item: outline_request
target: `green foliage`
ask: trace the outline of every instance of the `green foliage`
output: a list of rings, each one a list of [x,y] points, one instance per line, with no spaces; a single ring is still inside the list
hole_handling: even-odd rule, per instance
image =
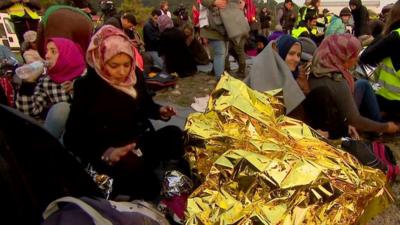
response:
[[[143,24],[150,15],[152,8],[143,6],[142,2],[139,0],[123,0],[119,6],[118,9],[119,10],[122,12],[129,12],[134,14],[138,22]]]

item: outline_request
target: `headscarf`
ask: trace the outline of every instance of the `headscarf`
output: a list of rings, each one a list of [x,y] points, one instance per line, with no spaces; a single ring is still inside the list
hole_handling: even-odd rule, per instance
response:
[[[86,68],[86,64],[84,59],[83,52],[80,46],[69,39],[56,37],[58,38],[50,38],[47,43],[54,42],[58,50],[59,54],[58,58],[54,66],[48,70],[48,74],[53,81],[60,84],[66,81],[70,81],[82,75]]]
[[[286,35],[282,35],[276,42],[276,45],[278,49],[278,52],[282,59],[285,60],[288,53],[291,47],[296,43],[302,44],[298,40],[290,35],[284,34]]]
[[[344,77],[348,83],[349,87],[352,92],[354,91],[354,80],[352,74],[348,70],[343,67],[343,64],[348,61],[358,57],[358,54],[361,48],[361,44],[359,40],[350,34],[336,34],[327,37],[323,41],[315,53],[312,64],[312,72],[316,77],[327,76],[331,76],[331,72],[340,72]]]
[[[90,44],[87,51],[86,58],[89,65],[94,68],[98,75],[104,80],[112,86],[117,89],[135,98],[136,98],[137,94],[136,90],[133,88],[136,83],[135,65],[136,61],[136,53],[134,45],[124,32],[117,28],[113,26],[109,25],[104,25],[92,38]],[[110,80],[110,76],[108,72],[105,67],[107,61],[121,53],[125,53],[132,59],[132,63],[130,72],[128,76],[124,82],[118,83],[114,82]]]
[[[164,14],[160,16],[159,16],[157,20],[158,28],[159,26],[159,31],[162,32],[167,29],[169,28],[173,28],[174,26],[173,22],[171,18],[165,14]]]
[[[286,35],[282,35],[276,42],[276,44],[278,51],[278,53],[283,60],[285,61],[287,55],[292,46],[297,43],[301,46],[301,42],[295,38],[290,35],[284,34]],[[298,72],[298,70],[297,67],[295,71],[292,71],[294,77],[297,78]]]

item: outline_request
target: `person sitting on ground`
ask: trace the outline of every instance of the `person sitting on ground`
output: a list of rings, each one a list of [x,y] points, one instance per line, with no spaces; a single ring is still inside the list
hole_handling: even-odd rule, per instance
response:
[[[305,19],[306,20],[301,22],[297,28],[292,30],[292,36],[296,38],[302,37],[306,37],[310,38],[318,45],[323,39],[324,38],[323,33],[318,33],[318,31],[316,27],[317,23],[317,17],[313,14],[310,13],[306,15]]]
[[[350,9],[346,7],[340,11],[339,17],[335,15],[334,15],[325,32],[325,37],[326,37],[333,34],[341,34],[346,33],[346,26],[349,22],[350,19],[352,15]]]
[[[136,53],[131,41],[122,31],[112,26],[105,25],[93,37],[87,52],[86,57],[89,66],[87,75],[76,81],[74,85],[74,96],[64,138],[65,146],[81,159],[84,164],[90,163],[97,172],[106,174],[114,179],[113,193],[117,195],[127,195],[134,199],[154,200],[160,194],[160,183],[153,171],[155,167],[159,165],[160,161],[172,160],[184,162],[182,158],[183,152],[183,133],[178,127],[168,126],[155,131],[149,119],[157,119],[168,120],[177,113],[171,106],[161,106],[155,103],[147,91],[143,78],[142,71],[136,67]]]
[[[163,69],[164,65],[162,58],[158,55],[159,45],[160,33],[157,22],[159,16],[161,16],[161,11],[157,9],[154,9],[151,13],[150,17],[143,27],[143,38],[145,45],[145,52],[146,50],[145,58],[149,58],[152,60],[147,60],[145,61],[150,61],[156,66],[161,69]]]
[[[129,37],[132,39],[134,38],[132,33],[131,30],[137,25],[137,21],[135,16],[133,14],[129,13],[124,13],[121,15],[117,15],[110,18],[106,21],[105,20],[104,25],[111,25],[123,31]]]
[[[164,56],[165,64],[166,69],[169,74],[175,72],[181,77],[185,77],[194,74],[197,70],[196,63],[186,44],[186,38],[184,33],[179,29],[175,27],[171,18],[166,15],[161,15],[158,19],[158,26],[161,33],[160,35],[159,50],[159,55]]]
[[[204,47],[196,37],[194,33],[194,28],[189,24],[187,24],[183,27],[183,31],[185,35],[186,41],[186,45],[188,46],[189,50],[194,58],[195,61],[197,65],[207,65],[210,63],[210,59],[205,48]]]
[[[268,40],[269,42],[277,39],[281,36],[285,34],[283,31],[282,26],[280,25],[276,25],[274,31],[268,36]]]
[[[37,46],[36,42],[37,38],[37,32],[35,31],[27,31],[24,35],[24,41],[22,44],[21,52],[22,52],[25,63],[29,64],[35,61],[44,61],[44,59],[40,56],[38,51],[37,50]]]
[[[69,104],[72,99],[72,91],[73,81],[77,78],[83,75],[86,71],[86,65],[82,51],[79,45],[68,39],[64,38],[50,38],[47,44],[46,59],[48,66],[47,74],[37,77],[33,76],[23,81],[17,94],[16,103],[16,107],[24,113],[40,120],[45,119],[44,127],[50,131],[56,137],[61,137],[65,126],[69,111]]]
[[[256,38],[256,42],[257,54],[259,54],[268,44],[269,43],[268,38],[263,35],[258,35]]]
[[[379,114],[379,108],[374,95],[369,95],[365,93],[366,90],[358,89],[353,77],[349,70],[354,67],[357,62],[359,53],[361,49],[361,43],[353,36],[349,34],[341,34],[339,35],[332,35],[326,38],[315,52],[309,82],[311,90],[320,87],[328,87],[331,92],[335,102],[339,108],[339,113],[343,115],[347,119],[348,124],[360,131],[368,132],[387,133],[394,133],[399,131],[399,127],[395,123],[391,122],[384,123],[370,119],[361,115],[353,96],[357,98],[367,98],[362,101],[365,105],[367,112],[374,114]]]

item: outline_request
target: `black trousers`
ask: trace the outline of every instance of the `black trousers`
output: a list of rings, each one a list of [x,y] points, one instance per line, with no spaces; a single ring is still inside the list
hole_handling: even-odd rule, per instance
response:
[[[156,167],[160,165],[161,162],[165,162],[173,160],[178,162],[178,170],[185,170],[185,162],[183,159],[184,148],[183,150],[183,133],[178,127],[172,126],[168,126],[153,132],[147,132],[139,139],[137,144],[144,156],[139,157],[133,153],[129,153],[119,161],[116,165],[109,167],[111,176],[114,178],[114,186],[115,194],[122,194],[130,196],[133,199],[138,199],[153,200],[159,196],[161,188],[161,183],[154,171]]]

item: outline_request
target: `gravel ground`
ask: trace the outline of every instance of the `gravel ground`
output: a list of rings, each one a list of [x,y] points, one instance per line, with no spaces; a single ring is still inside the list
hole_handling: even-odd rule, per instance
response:
[[[157,91],[155,98],[157,101],[170,102],[183,107],[190,107],[190,103],[194,102],[194,97],[203,97],[209,94],[215,86],[216,84],[214,77],[204,73],[199,73],[193,76],[179,79],[175,88],[168,88]],[[400,196],[400,177],[393,184],[392,188],[396,198],[395,202],[381,214],[369,222],[368,225],[396,225],[400,224],[400,199],[397,197]],[[382,138],[383,142],[390,146],[396,157],[400,166],[400,136],[392,136],[388,137],[386,136]]]

